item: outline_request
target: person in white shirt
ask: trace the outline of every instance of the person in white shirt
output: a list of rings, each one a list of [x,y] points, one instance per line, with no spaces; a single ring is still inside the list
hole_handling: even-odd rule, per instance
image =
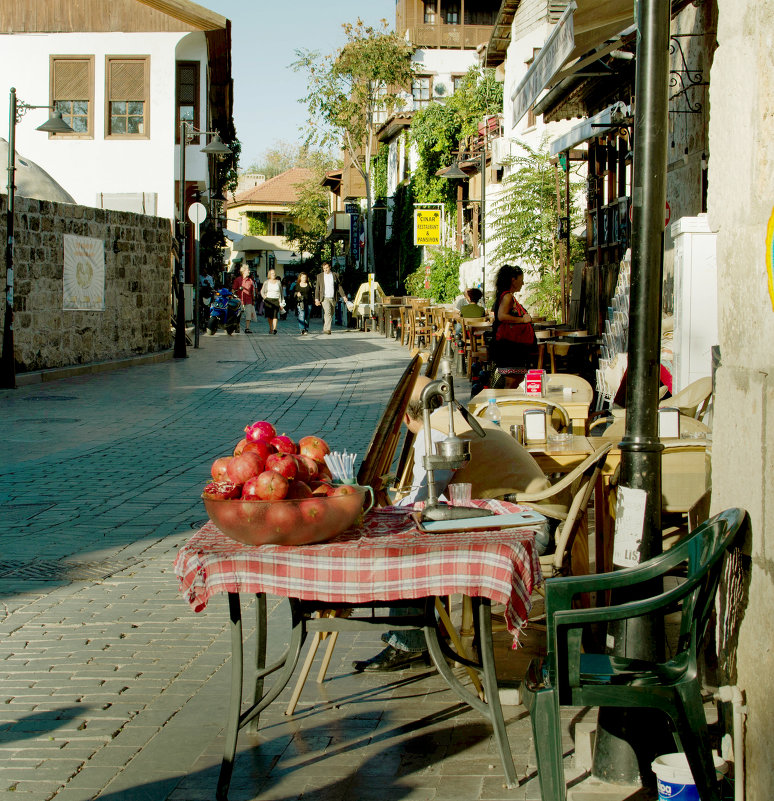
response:
[[[338,274],[332,272],[330,263],[326,262],[322,264],[322,272],[317,276],[315,290],[315,306],[322,306],[323,314],[323,334],[331,334],[331,327],[336,303],[339,296],[346,301],[346,296],[340,284]]]

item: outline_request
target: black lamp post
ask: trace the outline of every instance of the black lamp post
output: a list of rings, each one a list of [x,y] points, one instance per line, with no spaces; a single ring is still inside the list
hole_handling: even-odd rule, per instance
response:
[[[187,222],[185,206],[185,181],[186,147],[197,134],[210,135],[214,138],[209,144],[202,148],[200,152],[220,158],[226,158],[232,155],[231,149],[221,141],[219,133],[212,131],[200,131],[184,119],[180,121],[179,195],[178,228],[180,263],[178,271],[177,294],[177,307],[174,352],[174,358],[183,358],[187,356],[186,347],[184,286],[186,258],[186,228]],[[193,302],[195,311],[198,303],[198,284],[199,278],[197,273],[193,286]]]
[[[9,103],[8,176],[7,191],[7,238],[5,262],[6,266],[6,285],[5,314],[2,347],[2,357],[0,361],[0,388],[16,388],[13,323],[14,279],[14,229],[15,185],[15,129],[17,124],[28,111],[40,108],[53,109],[52,105],[31,105],[17,99],[16,90],[13,86],[10,90]],[[73,133],[73,129],[62,119],[61,113],[57,112],[35,130],[51,133]]]

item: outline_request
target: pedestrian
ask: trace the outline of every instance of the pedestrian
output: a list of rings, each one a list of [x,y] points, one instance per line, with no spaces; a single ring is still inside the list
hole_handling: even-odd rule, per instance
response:
[[[264,312],[269,325],[269,332],[272,336],[277,334],[277,323],[280,312],[285,306],[285,302],[282,283],[276,276],[276,272],[274,268],[269,268],[267,275],[267,279],[261,287],[261,294],[263,298]]]
[[[521,267],[506,265],[501,266],[496,279],[496,292],[492,309],[494,314],[490,360],[494,363],[496,370],[495,382],[502,376],[506,388],[517,388],[522,381],[527,370],[535,365],[537,354],[537,342],[531,316],[514,296],[523,288],[524,276]]]
[[[234,280],[232,287],[232,291],[239,298],[242,303],[244,308],[243,317],[245,321],[245,334],[251,334],[250,323],[257,320],[255,305],[257,294],[257,288],[255,282],[251,276],[248,264],[243,264],[240,271],[241,275]]]
[[[331,335],[331,327],[336,303],[339,296],[346,302],[347,298],[340,284],[338,274],[331,271],[331,263],[325,262],[322,266],[322,272],[317,276],[315,290],[314,301],[316,306],[322,306],[323,316],[323,334]]]
[[[308,279],[307,273],[303,272],[298,275],[293,293],[296,303],[296,313],[299,329],[302,336],[308,335],[309,327],[309,321],[313,296],[313,289]]]

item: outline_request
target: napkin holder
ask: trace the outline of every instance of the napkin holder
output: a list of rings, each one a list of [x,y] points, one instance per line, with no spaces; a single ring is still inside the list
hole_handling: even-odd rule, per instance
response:
[[[452,506],[439,500],[435,475],[436,470],[455,470],[470,459],[469,443],[456,436],[454,429],[454,410],[458,409],[476,434],[481,437],[485,437],[485,432],[474,418],[455,400],[453,383],[451,362],[447,359],[443,359],[438,367],[442,377],[428,383],[422,391],[420,397],[423,419],[423,435],[425,439],[425,455],[422,461],[427,472],[428,499],[421,516],[422,521],[454,520],[493,515],[491,511],[478,508]],[[430,415],[432,411],[445,404],[449,413],[449,436],[437,445],[438,454],[432,443]]]

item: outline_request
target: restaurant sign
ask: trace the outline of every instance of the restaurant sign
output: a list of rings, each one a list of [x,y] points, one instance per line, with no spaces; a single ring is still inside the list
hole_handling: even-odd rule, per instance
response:
[[[574,48],[574,37],[573,14],[577,7],[576,2],[571,2],[567,7],[522,80],[511,95],[513,107],[512,126],[515,127],[561,67]]]
[[[414,244],[418,246],[427,245],[439,245],[441,241],[441,208],[424,209],[420,208],[414,208]]]

